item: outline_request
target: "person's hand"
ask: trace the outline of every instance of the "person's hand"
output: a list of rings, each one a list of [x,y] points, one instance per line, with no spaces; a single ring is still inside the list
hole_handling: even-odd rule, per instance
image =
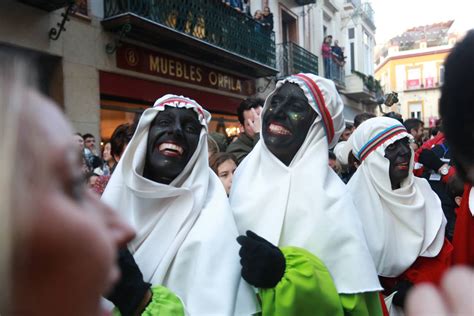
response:
[[[444,163],[438,158],[434,152],[430,150],[424,149],[420,154],[418,160],[421,163],[425,166],[436,171],[437,171],[442,167]]]
[[[260,132],[261,128],[261,117],[260,112],[261,114],[261,109],[255,110],[257,109],[253,108],[251,109],[252,117],[247,120],[249,126],[253,133],[251,134],[255,134]]]
[[[413,283],[407,280],[403,280],[399,282],[396,285],[394,290],[398,292],[393,296],[393,304],[394,304],[404,309],[407,295],[412,287],[413,287]]]
[[[143,276],[132,255],[127,248],[119,249],[118,263],[121,271],[121,278],[112,290],[112,291],[106,298],[110,300],[119,310],[122,316],[130,316],[135,315],[140,308],[146,307],[151,297],[149,289],[152,285],[143,281]]]
[[[280,249],[261,237],[251,231],[247,231],[246,236],[241,235],[237,238],[237,242],[242,246],[239,252],[241,259],[240,261],[242,266],[241,276],[250,284],[259,288],[272,288],[276,286],[283,276],[286,268],[286,261],[284,256]]]
[[[407,316],[446,316],[457,315],[461,316],[474,315],[474,270],[467,267],[454,267],[447,272],[442,279],[440,289],[430,284],[422,284],[415,286],[409,294],[407,298],[406,310]]]

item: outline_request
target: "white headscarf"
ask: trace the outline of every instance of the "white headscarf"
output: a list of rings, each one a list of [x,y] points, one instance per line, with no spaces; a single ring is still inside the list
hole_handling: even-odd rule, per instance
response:
[[[136,238],[128,245],[144,277],[144,280],[153,284],[166,286],[180,297],[189,315],[247,315],[258,311],[254,291],[241,279],[238,253],[239,248],[235,239],[238,234],[225,192],[219,180],[208,166],[207,125],[211,115],[193,100],[181,96],[166,95],[156,101],[154,106],[143,113],[136,131],[117,167],[102,197],[105,202],[118,210],[124,219],[134,227],[137,233]],[[181,174],[168,185],[155,182],[142,177],[145,161],[148,133],[151,123],[159,112],[164,110],[165,106],[192,109],[196,112],[202,127],[199,143],[196,150]]]
[[[360,160],[361,164],[349,182],[348,187],[353,196],[363,224],[369,248],[372,254],[379,275],[387,277],[394,277],[398,276],[411,266],[419,256],[430,257],[436,256],[441,249],[444,242],[444,234],[446,222],[439,199],[425,179],[416,177],[412,173],[414,156],[412,152],[408,178],[402,181],[400,189],[393,190],[389,176],[389,160],[384,157],[387,146],[405,137],[411,138],[401,123],[396,120],[385,117],[379,117],[368,120],[360,125],[351,136],[353,154]]]
[[[297,74],[277,83],[277,89],[286,82],[296,83],[303,90],[311,107],[319,114],[311,126],[305,140],[288,167],[269,151],[262,138],[238,168],[233,183],[230,199],[240,233],[251,230],[278,246],[294,246],[304,248],[318,257],[324,262],[332,276],[339,293],[356,293],[381,290],[381,288],[364,238],[363,231],[351,198],[341,180],[328,166],[328,147],[336,143],[345,126],[342,113],[343,104],[332,81],[310,74]],[[270,103],[276,89],[266,100],[262,113],[262,118]]]

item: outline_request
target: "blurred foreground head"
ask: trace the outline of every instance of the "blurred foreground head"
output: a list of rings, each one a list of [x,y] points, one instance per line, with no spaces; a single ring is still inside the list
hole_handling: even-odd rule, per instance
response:
[[[119,274],[115,262],[117,249],[133,238],[133,231],[118,219],[114,212],[103,204],[86,189],[81,170],[80,152],[71,139],[73,132],[58,106],[29,86],[27,78],[33,69],[19,59],[15,51],[0,51],[0,255],[0,314],[51,315],[101,315],[100,298],[113,285]]]
[[[474,30],[471,30],[460,43],[456,45],[448,57],[445,63],[445,81],[442,88],[442,95],[440,101],[440,112],[443,122],[443,128],[453,154],[457,163],[457,169],[462,178],[474,184],[474,78]]]

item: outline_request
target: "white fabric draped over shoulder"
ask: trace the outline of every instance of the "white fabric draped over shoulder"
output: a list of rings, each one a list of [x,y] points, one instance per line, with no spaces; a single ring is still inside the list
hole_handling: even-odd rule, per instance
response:
[[[373,257],[379,275],[387,277],[396,277],[410,267],[419,256],[434,257],[439,253],[443,245],[446,220],[442,210],[440,201],[425,179],[413,176],[414,156],[412,152],[408,177],[402,182],[400,189],[392,190],[389,174],[390,161],[385,157],[385,148],[398,140],[411,137],[401,123],[396,120],[385,117],[378,117],[365,121],[355,130],[350,139],[353,152],[356,158],[360,160],[361,164],[349,182],[348,187],[352,194],[363,224],[369,248]]]
[[[237,229],[224,188],[217,177],[208,166],[207,125],[211,115],[193,100],[181,96],[166,95],[156,101],[154,107],[148,109],[143,113],[136,131],[106,188],[102,200],[117,210],[124,219],[136,229],[136,238],[129,244],[129,248],[142,272],[145,280],[154,285],[164,285],[181,298],[188,315],[249,315],[259,310],[253,289],[240,278],[239,247],[235,239],[238,235]],[[150,125],[158,113],[164,110],[166,106],[193,109],[197,114],[202,127],[197,149],[180,175],[168,185],[155,182],[142,177],[145,162],[147,138]]]
[[[240,233],[251,230],[278,246],[292,246],[304,248],[312,253],[324,262],[332,276],[339,293],[357,293],[381,290],[374,265],[367,247],[362,228],[351,198],[344,184],[328,165],[328,148],[336,144],[345,127],[343,115],[343,103],[332,81],[310,74],[298,74],[277,82],[277,89],[287,81],[297,84],[304,92],[312,108],[317,112],[318,116],[312,124],[302,145],[289,165],[285,165],[268,150],[263,139],[258,142],[251,153],[246,157],[236,171],[230,197],[231,203]],[[276,90],[266,98],[262,118],[267,109]]]

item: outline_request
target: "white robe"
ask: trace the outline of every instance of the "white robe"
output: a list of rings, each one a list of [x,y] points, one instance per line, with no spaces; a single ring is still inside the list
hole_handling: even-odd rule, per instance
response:
[[[369,247],[379,275],[386,277],[397,277],[410,267],[419,256],[434,257],[439,253],[443,245],[446,221],[438,196],[434,193],[426,180],[413,176],[413,150],[408,176],[401,184],[400,189],[392,190],[389,174],[389,160],[384,157],[386,147],[400,139],[411,136],[406,131],[395,134],[389,131],[398,126],[404,127],[399,122],[393,119],[384,117],[378,117],[363,122],[351,136],[352,148],[355,157],[363,156],[363,152],[378,140],[387,139],[367,155],[349,182],[348,187],[354,198],[354,202],[361,218]]]
[[[289,166],[285,165],[269,151],[262,138],[237,169],[230,196],[231,204],[240,233],[251,230],[278,246],[294,246],[306,249],[323,261],[334,280],[338,292],[348,294],[382,290],[367,247],[362,228],[351,198],[343,183],[328,165],[328,147],[336,143],[344,128],[344,120],[342,115],[343,105],[333,82],[313,75],[303,75],[306,80],[312,80],[317,83],[324,100],[314,95],[314,89],[309,89],[310,81],[303,82],[298,76],[293,76],[277,83],[277,88],[287,81],[294,82],[302,88],[312,107],[318,114],[301,146]],[[262,118],[271,100],[274,92],[268,96],[262,114]]]
[[[207,131],[207,122],[211,117],[195,101],[182,97],[167,95],[156,101],[154,108],[147,109],[140,120],[137,130],[118,165],[102,197],[105,202],[116,209],[124,219],[136,229],[136,238],[129,244],[129,248],[142,272],[145,280],[155,285],[164,285],[181,298],[188,315],[248,315],[258,311],[255,295],[251,287],[241,279],[239,258],[238,254],[239,246],[235,240],[238,235],[236,225],[224,189],[218,178],[208,166]],[[164,105],[195,109],[203,126],[197,149],[180,175],[168,185],[155,182],[142,177],[146,153],[146,146],[150,124]]]

